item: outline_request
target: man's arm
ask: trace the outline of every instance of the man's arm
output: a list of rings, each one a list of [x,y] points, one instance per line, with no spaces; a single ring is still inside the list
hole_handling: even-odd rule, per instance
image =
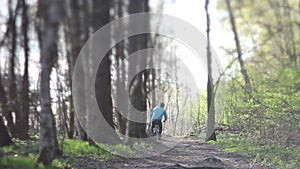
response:
[[[155,111],[152,110],[150,114],[150,120],[152,120],[153,112]]]
[[[153,109],[152,110],[150,114],[150,120],[152,120],[153,114],[155,110],[155,108]]]

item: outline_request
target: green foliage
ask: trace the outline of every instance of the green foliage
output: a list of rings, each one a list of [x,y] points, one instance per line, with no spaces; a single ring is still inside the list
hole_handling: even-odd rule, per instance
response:
[[[0,168],[20,168],[22,167],[27,169],[36,168],[43,168],[43,166],[36,163],[36,155],[38,152],[38,142],[36,139],[25,141],[20,140],[16,139],[13,139],[15,145],[1,147],[0,150],[5,156],[1,159],[0,164]]]
[[[117,145],[110,145],[102,144],[95,146],[91,145],[90,146],[88,142],[84,141],[85,142],[78,140],[65,140],[64,143],[64,155],[72,157],[72,156],[87,155],[91,155],[97,158],[99,158],[107,160],[113,157],[114,156],[110,153],[113,148],[117,151],[126,151],[124,150],[125,145],[124,147]]]
[[[134,143],[133,147],[136,149],[146,149],[153,150],[153,149],[155,145],[149,143],[143,142],[138,142]]]
[[[18,168],[35,169],[36,167],[35,168],[36,164],[36,160],[33,158],[23,157],[19,157],[10,156],[6,157],[3,157],[0,162],[0,166],[4,168]]]
[[[73,140],[65,140],[64,143],[63,148],[63,153],[68,156],[71,155],[91,154],[95,155],[99,155],[99,154],[104,152],[103,149],[100,148],[95,146],[90,146],[88,142],[87,141]]]
[[[300,116],[300,58],[298,53],[300,48],[300,37],[295,34],[299,29],[298,22],[299,14],[296,1],[283,1],[279,0],[265,1],[254,0],[252,1],[232,1],[231,5],[234,13],[242,50],[243,50],[243,58],[245,61],[246,70],[250,77],[252,89],[246,90],[243,78],[240,72],[238,63],[234,65],[229,75],[221,80],[227,83],[225,104],[223,110],[223,117],[222,122],[232,130],[249,134],[262,143],[271,142],[281,144],[300,144],[300,128],[299,124]],[[220,11],[227,12],[227,8],[224,1],[219,1],[219,7]],[[223,23],[231,33],[229,20],[228,16]],[[234,42],[231,46],[225,46],[226,50],[235,50]],[[233,55],[229,57],[237,57]]]
[[[254,162],[259,162],[267,166],[270,166],[276,168],[289,169],[300,168],[300,147],[293,146],[289,147],[276,144],[267,144],[263,145],[258,142],[248,138],[242,137],[237,134],[230,134],[226,134],[218,135],[218,142],[209,142],[209,144],[214,145],[223,149],[224,151],[229,152],[238,153],[243,155],[249,158]]]
[[[103,144],[96,146],[89,145],[89,143],[78,140],[65,140],[63,143],[63,153],[64,153],[63,157],[54,160],[51,166],[47,167],[48,169],[54,168],[58,168],[71,167],[72,164],[76,162],[76,158],[80,156],[86,156],[87,158],[91,156],[100,160],[107,160],[112,158],[113,156],[111,152],[122,152],[135,153],[128,146],[120,145],[109,145]],[[38,139],[29,140],[27,141],[23,141],[15,139],[14,141],[15,145],[1,147],[0,150],[4,156],[0,161],[0,168],[18,168],[22,167],[28,169],[35,168],[41,169],[46,168],[42,164],[38,164],[36,159],[37,159],[38,150],[39,148]],[[60,146],[62,143],[60,141]]]
[[[207,112],[207,93],[206,91],[202,91],[199,95],[199,98],[197,102],[193,104],[192,105],[189,110],[186,111],[192,112],[191,113],[191,117],[190,117],[194,125],[194,131],[197,131],[199,133],[203,127],[204,128],[206,126]]]

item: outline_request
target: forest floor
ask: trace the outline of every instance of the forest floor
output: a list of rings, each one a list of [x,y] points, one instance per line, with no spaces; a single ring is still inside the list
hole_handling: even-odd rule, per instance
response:
[[[78,168],[121,169],[189,169],[257,169],[266,168],[258,164],[249,162],[249,160],[241,155],[232,153],[227,153],[204,142],[204,140],[200,138],[195,136],[185,137],[172,137],[164,136],[159,141],[165,144],[173,144],[172,148],[160,154],[154,156],[142,158],[135,158],[115,157],[107,161],[103,161],[87,156],[78,157],[75,164],[71,167]]]

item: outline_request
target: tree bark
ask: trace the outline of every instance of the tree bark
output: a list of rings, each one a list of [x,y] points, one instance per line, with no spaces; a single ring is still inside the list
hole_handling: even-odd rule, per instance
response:
[[[111,52],[108,52],[102,60],[99,66],[96,76],[95,85],[95,89],[97,101],[100,111],[107,124],[113,129],[116,127],[114,127],[113,116],[113,110],[111,94],[111,72],[110,68],[111,64],[110,56]],[[92,24],[94,33],[96,31],[106,24],[109,23],[110,19],[110,14],[109,12],[112,6],[111,1],[112,0],[94,0],[93,3],[93,22]],[[104,138],[108,133],[105,133],[107,131],[104,131],[98,134],[103,135]],[[116,133],[109,133],[111,135],[115,135],[115,139],[117,137]],[[114,144],[114,142],[111,142],[107,144]]]
[[[6,121],[7,121],[7,125],[10,131],[12,129],[14,124],[13,123],[12,113],[11,112],[9,108],[8,101],[6,96],[7,96],[5,89],[2,83],[2,77],[0,72],[0,100],[2,112],[5,117]]]
[[[132,107],[129,108],[128,117],[126,128],[126,136],[124,142],[126,144],[133,144],[133,138],[142,138],[147,137],[146,131],[146,118],[147,120],[146,112],[147,108],[146,97],[146,83],[148,76],[147,72],[144,71],[137,74],[132,80],[129,87],[129,96]],[[139,50],[147,48],[148,35],[137,35],[129,38],[129,47],[128,52],[130,54]],[[148,5],[148,1],[142,1],[130,0],[128,10],[129,14],[132,14],[149,10]],[[141,66],[146,64],[146,59],[145,61],[142,55],[135,63],[129,63],[129,72],[134,72],[138,68],[135,66]],[[135,116],[139,116],[140,120],[145,122],[137,122],[130,120],[128,120]],[[145,22],[140,24],[148,24],[146,20]],[[141,111],[137,114],[136,110]]]
[[[79,54],[81,48],[88,38],[89,36],[89,23],[87,18],[89,17],[89,9],[88,11],[89,2],[85,0],[67,0],[66,3],[67,15],[67,19],[66,38],[67,44],[69,44],[67,51],[68,75],[69,86],[71,90],[71,93],[69,97],[70,106],[69,107],[69,117],[70,115],[69,123],[68,138],[73,138],[74,136],[75,126],[76,128],[77,134],[81,140],[87,141],[87,135],[83,128],[79,122],[79,120],[75,118],[75,111],[73,101],[72,79],[75,62]]]
[[[1,137],[0,142],[0,147],[5,146],[7,146],[13,143],[7,130],[6,126],[4,124],[2,116],[0,114],[0,139]]]
[[[251,85],[248,73],[247,72],[245,67],[243,58],[242,57],[242,53],[241,49],[240,44],[238,33],[236,27],[235,19],[231,6],[230,0],[226,0],[226,3],[230,17],[230,19],[232,30],[234,34],[234,36],[236,47],[238,57],[239,65],[240,63],[241,72],[243,76],[245,82],[246,90],[251,91]]]
[[[126,133],[126,117],[123,115],[127,115],[128,109],[124,109],[124,107],[127,107],[128,100],[121,90],[123,90],[119,87],[117,87],[116,90],[116,105],[117,119],[119,127],[120,133],[124,136]],[[126,58],[125,57],[125,40],[123,40],[116,45],[116,66],[120,68],[117,70],[116,85],[121,84],[125,87],[126,75],[126,70],[125,65],[120,66],[121,61]],[[117,15],[116,19],[119,18],[123,17],[123,5],[124,5],[122,0],[116,0],[117,4],[116,5]],[[118,29],[118,27],[114,28],[112,29]],[[124,24],[126,23],[122,23],[120,24]]]
[[[53,67],[56,62],[58,57],[57,50],[58,28],[60,20],[59,0],[39,0],[39,8],[43,22],[41,30],[42,31],[41,38],[41,73],[40,100],[41,104],[40,121],[40,148],[39,152],[38,161],[46,165],[50,165],[55,157],[59,155],[58,143],[57,139],[56,130],[55,119],[51,107],[50,84],[50,75]]]
[[[67,132],[69,140],[70,138],[71,140],[74,136],[75,126],[75,114],[73,102],[72,85],[72,75],[76,58],[79,54],[80,50],[80,36],[76,36],[81,34],[80,29],[79,16],[82,11],[82,10],[86,10],[84,8],[82,9],[79,8],[79,1],[77,0],[69,0],[65,2],[67,3],[66,7],[68,11],[67,14],[67,19],[68,21],[66,31],[66,40],[69,45],[67,49],[67,53],[68,73],[68,80],[69,84],[68,84],[71,91],[71,93],[69,97],[70,106],[69,107],[69,118],[70,116],[69,124],[69,128]]]
[[[27,140],[29,137],[28,133],[29,129],[29,108],[30,110],[29,104],[30,100],[29,99],[29,73],[28,69],[29,63],[29,49],[28,26],[29,22],[28,21],[28,5],[26,4],[26,0],[22,0],[22,24],[23,44],[24,56],[25,60],[24,65],[24,72],[22,80],[22,92],[21,103],[20,118],[20,122],[18,128],[19,132],[19,136],[18,138]]]
[[[8,1],[10,21],[9,22],[11,31],[10,29],[11,37],[10,35],[11,41],[10,55],[9,62],[9,80],[8,97],[8,101],[10,112],[15,114],[15,122],[16,124],[9,124],[11,134],[14,136],[18,137],[19,135],[19,131],[16,125],[17,124],[18,126],[20,123],[19,104],[17,92],[16,76],[15,71],[16,64],[15,63],[16,59],[17,41],[17,36],[16,19],[16,15],[18,11],[20,4],[18,0],[17,6],[15,10],[13,9],[13,5],[11,1]]]
[[[205,5],[206,16],[207,26],[207,31],[206,29],[207,37],[207,59],[208,73],[207,92],[207,110],[208,114],[207,123],[206,141],[212,140],[216,141],[215,126],[215,114],[214,95],[214,87],[212,73],[212,59],[210,43],[210,18],[208,9],[209,1],[210,0],[206,0]]]
[[[8,131],[5,125],[4,124],[3,119],[1,114],[0,116],[0,147],[2,146],[11,145],[9,144],[13,143],[10,136]],[[11,115],[10,114],[9,112],[8,105],[6,95],[4,88],[2,84],[2,80],[1,73],[0,74],[0,101],[2,113],[7,116]],[[13,119],[9,117],[5,119]],[[9,122],[8,120],[7,122]]]

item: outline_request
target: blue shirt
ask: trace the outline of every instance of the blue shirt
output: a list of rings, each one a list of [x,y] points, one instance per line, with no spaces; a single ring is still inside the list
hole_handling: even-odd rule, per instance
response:
[[[152,122],[154,120],[159,120],[161,121],[163,116],[164,116],[164,120],[167,120],[168,117],[167,116],[166,110],[164,108],[160,107],[156,107],[156,109],[155,107],[151,114],[151,118]]]

